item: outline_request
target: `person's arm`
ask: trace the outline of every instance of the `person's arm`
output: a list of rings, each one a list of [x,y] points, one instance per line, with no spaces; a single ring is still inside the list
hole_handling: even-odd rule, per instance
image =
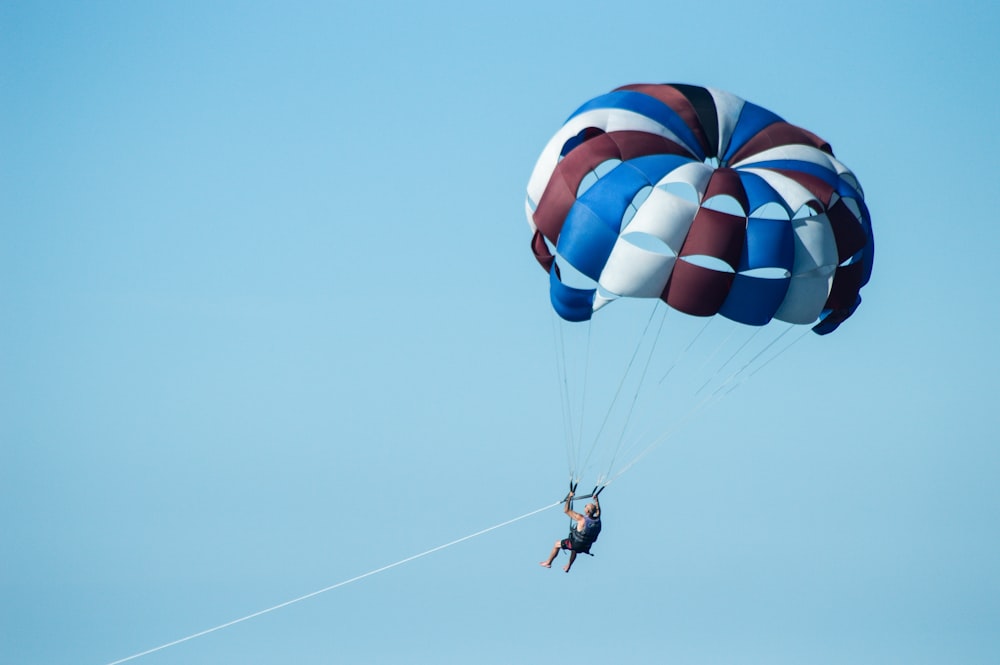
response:
[[[594,516],[595,519],[599,519],[601,515],[601,507],[599,502],[599,498],[595,495],[593,499],[596,509]]]
[[[573,492],[570,492],[566,499],[564,511],[570,518],[578,522],[582,519],[582,515],[572,510],[570,506],[573,499]]]

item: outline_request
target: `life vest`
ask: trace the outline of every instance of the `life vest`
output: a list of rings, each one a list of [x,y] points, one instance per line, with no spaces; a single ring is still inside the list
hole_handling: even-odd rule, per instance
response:
[[[594,519],[584,515],[584,527],[582,531],[577,528],[571,529],[571,538],[574,543],[588,547],[596,541],[601,530],[601,523],[600,519]]]

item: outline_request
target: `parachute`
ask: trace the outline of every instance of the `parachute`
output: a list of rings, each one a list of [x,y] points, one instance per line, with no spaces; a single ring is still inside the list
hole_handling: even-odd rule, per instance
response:
[[[861,289],[871,278],[874,250],[871,219],[858,178],[835,157],[829,142],[767,110],[722,90],[683,84],[629,84],[586,102],[573,113],[542,150],[527,186],[526,211],[532,233],[531,248],[537,262],[548,272],[550,306],[563,322],[590,322],[595,313],[616,301],[646,300],[691,317],[722,318],[751,330],[775,322],[808,327],[821,336],[832,332],[857,311]],[[564,378],[573,361],[563,363]]]

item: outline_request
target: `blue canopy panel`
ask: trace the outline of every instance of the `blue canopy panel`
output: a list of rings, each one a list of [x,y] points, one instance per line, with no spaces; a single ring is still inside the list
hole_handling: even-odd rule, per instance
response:
[[[871,223],[870,213],[863,199],[854,199],[860,210],[860,217],[855,217],[852,211],[845,215],[841,214],[846,209],[846,205],[840,200],[827,212],[836,236],[838,225],[858,223],[859,228],[850,228],[852,244],[848,244],[841,256],[841,269],[847,265],[860,264],[860,288],[867,284],[871,276],[874,259],[874,240]],[[856,250],[850,257],[845,260],[842,255],[851,251]],[[838,252],[841,248],[840,241],[838,237]],[[861,247],[856,246],[858,242],[862,243]]]
[[[861,201],[863,200],[863,194],[857,189],[846,179],[838,177],[838,184],[836,188],[837,193],[842,197],[847,198],[852,198]]]
[[[790,276],[785,278],[770,278],[758,277],[737,273],[734,278],[727,297],[719,311],[722,316],[743,324],[761,326],[766,325],[772,318],[784,300],[791,280]]]
[[[790,273],[794,264],[795,243],[791,221],[749,218],[747,222],[746,237],[738,269],[727,297],[719,311],[721,315],[740,323],[759,326],[768,324],[784,300],[791,280]],[[762,268],[773,268],[785,271],[785,276],[766,277],[746,274],[744,272]]]
[[[602,217],[578,199],[573,205],[567,215],[557,242],[557,254],[577,270],[596,282],[618,238],[618,231],[610,226]]]
[[[567,122],[574,117],[590,110],[612,108],[631,111],[649,118],[666,127],[678,137],[697,159],[704,160],[706,156],[697,138],[684,120],[672,109],[662,102],[654,98],[636,91],[621,90],[602,95],[587,102],[580,107],[568,118]]]
[[[746,172],[739,169],[735,169],[745,190],[748,201],[748,207],[747,214],[751,213],[769,203],[774,203],[779,205],[786,211],[789,218],[793,216],[795,211],[789,209],[788,204],[778,192],[760,176],[754,173]]]
[[[589,320],[593,312],[593,303],[597,289],[580,289],[566,285],[560,279],[557,273],[557,266],[554,261],[549,271],[550,277],[550,300],[554,310],[563,319],[572,322],[580,322]]]
[[[690,159],[675,155],[654,155],[641,157],[621,163],[587,190],[575,201],[567,214],[557,241],[557,253],[578,271],[595,281],[599,281],[600,275],[618,238],[625,212],[640,190],[657,182],[665,175],[682,164],[689,163]]]
[[[858,203],[860,207],[862,215],[862,220],[867,236],[867,243],[862,251],[860,260],[864,265],[864,273],[862,277],[861,285],[864,286],[869,282],[873,268],[874,256],[874,240],[870,214],[866,204],[862,199],[858,199]]]
[[[775,220],[759,218],[747,218],[746,238],[738,268],[739,273],[760,268],[779,268],[790,272],[794,266],[795,248],[794,233],[792,223],[787,220]]]

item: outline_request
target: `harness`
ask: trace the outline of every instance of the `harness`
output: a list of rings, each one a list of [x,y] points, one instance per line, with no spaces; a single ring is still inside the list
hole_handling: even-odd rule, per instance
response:
[[[595,543],[601,530],[601,524],[600,519],[593,519],[588,516],[584,516],[585,523],[583,531],[580,531],[575,524],[570,533],[570,540],[573,542],[574,550],[583,553],[590,554],[589,550],[593,543]]]

